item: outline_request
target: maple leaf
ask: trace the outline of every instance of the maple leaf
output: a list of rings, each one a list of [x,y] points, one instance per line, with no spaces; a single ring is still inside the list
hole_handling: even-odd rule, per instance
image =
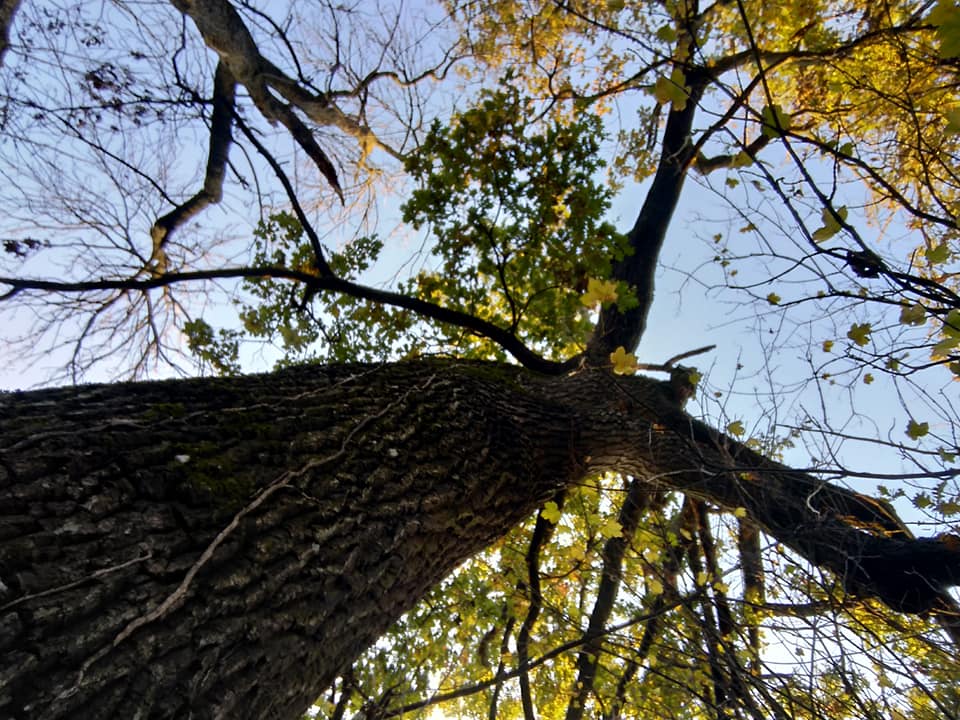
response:
[[[593,278],[589,278],[586,293],[580,298],[580,302],[585,306],[590,307],[594,307],[598,304],[604,306],[610,303],[616,302],[618,297],[616,281],[608,280],[601,280]]]
[[[619,346],[614,352],[610,354],[610,360],[612,364],[614,372],[618,374],[633,374],[637,368],[637,361],[634,353],[627,353],[623,346]]]

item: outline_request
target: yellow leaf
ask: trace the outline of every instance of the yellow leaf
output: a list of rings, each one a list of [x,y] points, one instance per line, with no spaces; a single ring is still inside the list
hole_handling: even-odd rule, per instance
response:
[[[634,354],[626,352],[623,346],[619,346],[614,352],[610,354],[610,360],[613,366],[613,371],[618,374],[633,374],[637,369],[637,361]]]
[[[599,532],[603,537],[607,538],[622,537],[622,525],[617,520],[610,518],[599,528]]]
[[[770,293],[766,298],[768,303],[771,305],[777,305],[781,302],[781,297],[775,293]]]
[[[647,578],[646,583],[648,592],[652,595],[659,595],[663,593],[664,589],[662,582],[655,578]]]
[[[675,68],[669,77],[661,76],[657,80],[651,93],[662,106],[672,103],[673,110],[679,111],[684,109],[689,95],[689,89],[685,84],[685,76],[680,68]]]
[[[698,586],[702,586],[706,585],[709,579],[709,574],[705,571],[700,571],[696,578],[696,583]]]
[[[831,352],[832,348],[835,342],[831,340],[825,340],[822,345],[823,352]]]
[[[718,592],[724,594],[729,592],[729,587],[725,582],[718,581],[713,584],[714,589]]]
[[[594,308],[597,304],[604,305],[615,302],[618,298],[617,289],[617,282],[610,280],[601,280],[593,278],[589,278],[587,292],[580,298],[580,302],[585,306]]]
[[[726,431],[731,434],[737,436],[741,436],[745,433],[745,429],[741,420],[736,420],[729,423],[726,427]]]
[[[747,516],[747,512],[746,508],[741,506],[736,508],[733,513],[735,517],[742,519]]]

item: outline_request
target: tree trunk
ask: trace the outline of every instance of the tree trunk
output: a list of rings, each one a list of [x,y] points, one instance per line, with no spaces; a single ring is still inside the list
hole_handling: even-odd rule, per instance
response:
[[[851,517],[861,524],[896,524],[867,500],[765,460],[688,418],[655,381],[589,371],[546,379],[515,368],[476,363],[434,361],[377,366],[306,367],[262,376],[73,388],[0,395],[0,717],[25,718],[297,718],[327,685],[433,585],[460,563],[499,537],[562,487],[600,470],[621,470],[731,507],[744,506],[769,532],[813,561],[839,572],[853,590],[894,598],[871,573],[872,552],[934,551],[908,563],[912,573],[944,560],[942,544],[874,535],[851,526]],[[948,578],[923,576],[937,590],[957,575],[955,559]]]

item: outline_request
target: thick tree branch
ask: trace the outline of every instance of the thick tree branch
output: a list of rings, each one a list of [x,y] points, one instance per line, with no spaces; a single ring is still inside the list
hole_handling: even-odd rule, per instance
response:
[[[610,352],[622,345],[628,352],[636,348],[643,334],[654,295],[654,279],[659,255],[674,211],[677,205],[687,172],[695,158],[691,134],[698,103],[708,83],[708,75],[700,70],[688,72],[686,79],[690,93],[683,109],[669,112],[663,139],[659,164],[636,221],[628,236],[633,253],[614,265],[612,278],[624,281],[635,289],[640,304],[636,308],[623,312],[614,305],[602,311],[586,354],[596,362],[605,361]]]
[[[815,565],[833,571],[848,592],[856,595],[877,597],[894,610],[911,613],[936,611],[946,599],[945,588],[960,584],[960,551],[951,543],[935,538],[914,539],[887,503],[836,486],[766,458],[738,442],[719,433],[677,409],[672,409],[665,393],[651,394],[642,380],[631,390],[631,378],[620,384],[628,398],[642,407],[640,414],[648,419],[637,427],[639,467],[620,468],[625,471],[659,477],[662,484],[729,509],[742,507],[767,533]]]
[[[158,263],[158,270],[162,272],[166,268],[162,257],[163,247],[172,232],[187,222],[211,204],[219,203],[222,198],[223,188],[231,141],[231,131],[235,100],[236,82],[226,65],[221,61],[217,66],[214,79],[209,151],[203,187],[191,198],[157,220],[151,230],[153,245],[153,260]]]
[[[521,697],[521,703],[525,720],[536,720],[529,674],[526,669],[529,665],[529,644],[532,631],[543,607],[543,598],[540,586],[540,551],[549,542],[555,528],[555,524],[546,519],[541,511],[537,517],[526,555],[527,575],[527,592],[529,596],[529,605],[517,637],[517,656]],[[560,494],[555,499],[558,508],[562,508],[564,495]]]
[[[261,54],[256,43],[239,14],[228,0],[171,0],[174,6],[193,20],[206,44],[218,54],[220,61],[248,91],[251,99],[267,120],[282,124],[311,159],[342,201],[343,195],[333,165],[315,140],[312,133],[296,115],[290,106],[279,101],[272,93],[272,89],[281,88],[281,95],[287,96],[297,83]],[[318,104],[327,106],[326,98],[317,98]],[[331,111],[330,119],[336,118],[338,112]]]
[[[437,305],[421,299],[394,292],[374,288],[332,276],[319,276],[305,271],[273,266],[227,268],[162,274],[153,277],[71,282],[21,278],[0,277],[0,286],[8,286],[8,290],[0,293],[0,301],[7,300],[27,291],[39,291],[75,294],[108,290],[131,290],[144,291],[194,281],[226,279],[279,279],[299,283],[310,293],[335,292],[384,305],[406,309],[426,318],[463,328],[477,335],[490,339],[509,353],[524,367],[548,375],[559,375],[570,371],[580,364],[581,358],[576,356],[563,362],[548,360],[529,349],[516,335],[494,324],[462,311]]]
[[[567,706],[566,720],[582,720],[588,698],[594,693],[596,676],[602,646],[603,632],[610,618],[621,583],[623,562],[629,539],[633,537],[642,514],[649,506],[653,493],[648,484],[639,479],[630,479],[628,489],[618,517],[622,532],[620,536],[607,539],[602,551],[603,564],[600,583],[585,635],[586,640],[577,658],[577,676],[572,697]]]

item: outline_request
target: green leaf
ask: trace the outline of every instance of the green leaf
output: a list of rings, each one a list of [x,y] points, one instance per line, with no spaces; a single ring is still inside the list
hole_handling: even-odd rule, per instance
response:
[[[689,89],[685,84],[685,76],[680,68],[675,68],[669,77],[663,76],[657,79],[652,92],[654,96],[660,104],[665,105],[672,103],[673,109],[679,111],[684,109],[689,95]]]
[[[949,312],[944,320],[942,331],[946,336],[953,338],[960,338],[960,309],[954,309]]]
[[[766,298],[767,302],[771,305],[777,305],[781,302],[781,297],[775,293],[770,293]]]
[[[848,215],[848,210],[845,205],[836,209],[836,214],[829,208],[824,208],[821,213],[821,217],[824,224],[812,234],[813,240],[820,242],[836,235],[842,228],[840,221],[846,222]],[[836,216],[839,216],[839,221]]]
[[[951,516],[960,514],[960,504],[955,500],[946,500],[937,504],[937,510],[938,512],[946,516]]]
[[[950,249],[947,243],[942,243],[934,247],[925,249],[924,254],[927,260],[932,264],[942,264],[948,261],[951,255]]]
[[[929,424],[926,422],[919,423],[913,420],[909,420],[906,431],[907,436],[912,439],[916,440],[928,434],[929,430]]]
[[[622,526],[615,518],[609,518],[598,530],[600,535],[608,539],[622,536]]]
[[[947,124],[944,131],[948,134],[956,134],[960,133],[960,105],[946,111],[945,115],[947,119]]]
[[[944,356],[960,346],[960,337],[946,337],[935,344],[932,349],[932,353],[935,355]]]
[[[915,326],[923,325],[926,321],[926,310],[922,305],[918,304],[902,307],[899,321],[901,324]]]
[[[761,113],[761,117],[763,125],[762,130],[763,135],[773,139],[781,136],[791,128],[791,119],[789,114],[784,111],[779,104],[765,106]]]
[[[739,437],[745,435],[745,429],[743,424],[741,420],[736,420],[729,423],[726,427],[726,431],[730,434]]]
[[[960,56],[960,4],[955,0],[939,0],[929,16],[929,21],[937,26],[937,36],[940,42],[939,54],[942,58],[947,59]]]
[[[853,323],[847,333],[847,337],[859,346],[865,346],[870,342],[871,324],[869,323],[861,323],[863,324]]]
[[[665,24],[656,31],[656,37],[666,43],[673,43],[677,38],[677,34],[675,28],[669,24]]]
[[[552,524],[556,524],[561,519],[562,512],[555,501],[547,501],[544,505],[540,513],[541,517]]]

